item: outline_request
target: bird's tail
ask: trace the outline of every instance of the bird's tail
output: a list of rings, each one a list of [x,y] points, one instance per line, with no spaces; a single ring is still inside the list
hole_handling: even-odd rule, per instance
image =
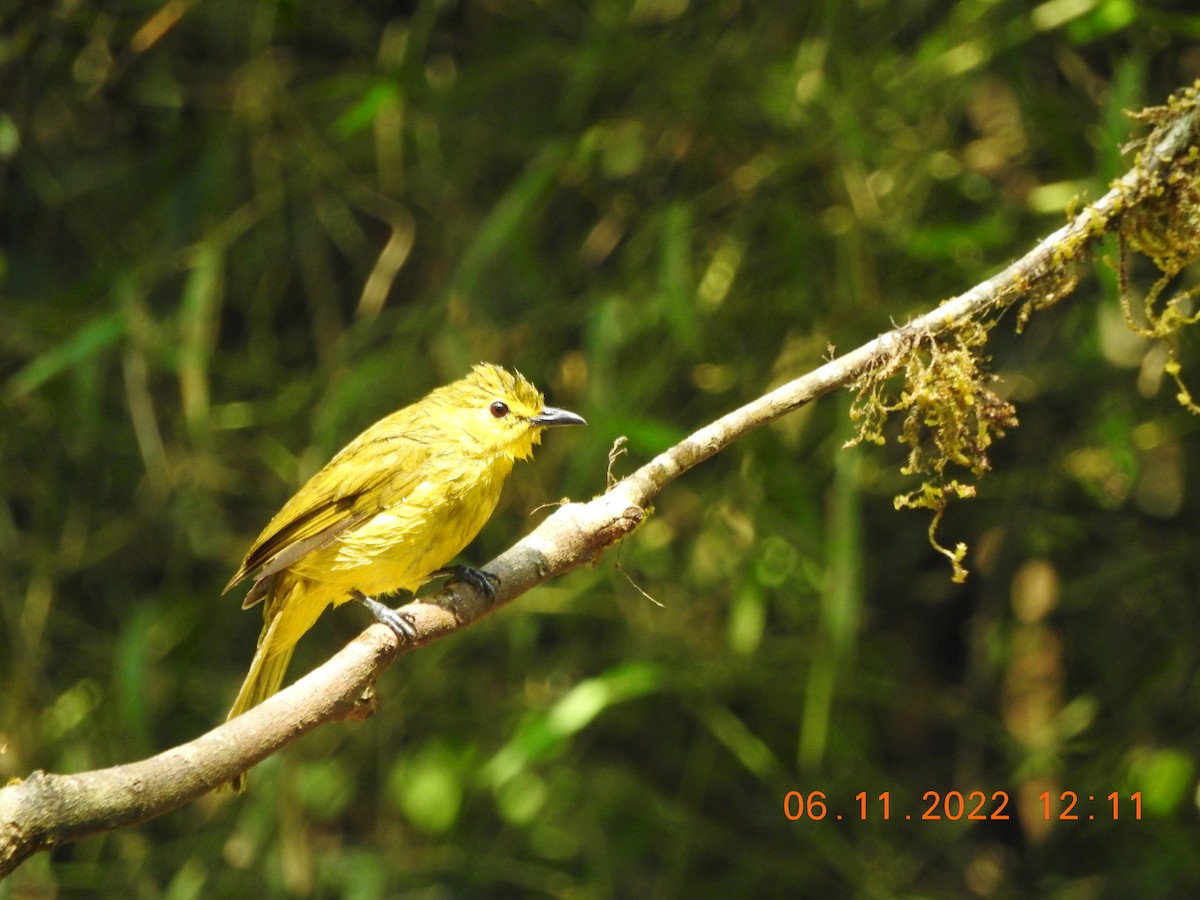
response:
[[[304,601],[317,601],[306,589],[307,584],[304,580],[279,579],[264,603],[265,622],[251,666],[227,718],[231,720],[261,703],[280,689],[296,643],[312,625],[323,610],[325,603]],[[246,776],[243,772],[230,783],[235,792],[244,789]]]

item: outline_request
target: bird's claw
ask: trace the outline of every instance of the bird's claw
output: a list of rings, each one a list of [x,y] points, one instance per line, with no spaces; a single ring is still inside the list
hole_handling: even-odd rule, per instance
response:
[[[500,582],[499,576],[489,572],[463,565],[453,565],[441,568],[432,573],[432,577],[441,577],[448,576],[452,579],[451,584],[457,581],[465,582],[484,596],[490,604],[495,598],[495,590]]]
[[[417,634],[414,622],[408,614],[401,613],[355,590],[352,595],[367,607],[377,621],[387,626],[394,632],[401,644],[416,642]]]

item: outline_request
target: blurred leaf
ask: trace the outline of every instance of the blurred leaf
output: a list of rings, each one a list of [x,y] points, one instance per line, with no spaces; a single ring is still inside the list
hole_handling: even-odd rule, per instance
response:
[[[621,416],[609,421],[609,429],[627,437],[630,452],[645,455],[653,455],[668,449],[685,436],[683,431],[660,421]]]
[[[332,125],[332,132],[336,138],[345,140],[372,126],[383,108],[400,101],[401,95],[398,85],[390,81],[384,81],[370,86],[358,102],[346,110]]]
[[[1128,781],[1131,791],[1141,791],[1144,815],[1163,817],[1173,814],[1184,804],[1194,799],[1196,788],[1196,768],[1192,755],[1173,748],[1139,750],[1129,762]]]
[[[570,152],[567,144],[559,142],[546,145],[494,205],[476,231],[474,238],[464,253],[451,282],[455,291],[471,297],[476,293],[486,268],[491,265],[544,196]]]
[[[498,787],[496,791],[496,804],[498,812],[509,822],[518,826],[526,826],[532,823],[547,801],[548,789],[544,781],[532,772],[526,770],[518,773]]]
[[[331,759],[307,762],[297,771],[296,791],[299,802],[307,815],[318,821],[330,821],[342,814],[353,798],[354,781],[341,760]]]
[[[222,297],[222,255],[219,248],[210,242],[205,242],[196,251],[191,271],[186,282],[180,308],[179,376],[184,413],[191,427],[197,431],[207,423],[210,409],[210,395],[209,384],[211,360],[214,349],[216,320]]]
[[[125,317],[120,312],[114,312],[95,319],[77,330],[71,338],[40,354],[9,379],[8,392],[11,397],[20,397],[33,391],[59,374],[93,357],[114,344],[126,333]]]
[[[434,741],[417,752],[403,755],[392,769],[388,781],[389,795],[410,822],[426,834],[443,834],[452,828],[458,817],[464,794],[463,774],[456,755],[442,743]]]
[[[726,707],[712,703],[700,703],[697,708],[700,718],[720,743],[724,745],[743,766],[759,780],[765,783],[781,783],[784,778],[784,769],[767,744],[750,730],[742,720]]]
[[[734,652],[744,655],[752,654],[761,644],[767,614],[766,601],[761,591],[754,584],[743,584],[736,594],[730,608],[728,630],[730,647]]]
[[[626,663],[611,669],[603,675],[583,681],[576,685],[546,712],[533,715],[521,726],[511,740],[493,756],[481,770],[481,777],[497,791],[530,766],[561,751],[573,736],[586,727],[606,709],[656,690],[661,682],[661,674],[656,667],[645,663]]]

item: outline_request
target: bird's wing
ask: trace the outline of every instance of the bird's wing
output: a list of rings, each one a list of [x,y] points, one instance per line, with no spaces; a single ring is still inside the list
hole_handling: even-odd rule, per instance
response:
[[[364,522],[382,510],[402,501],[423,480],[429,452],[425,445],[393,430],[380,428],[387,420],[368,430],[310,479],[272,519],[251,547],[238,570],[225,588],[225,592],[254,572],[254,584],[243,606],[252,606],[265,596],[272,576],[290,566],[309,553],[326,547],[342,533]]]
[[[332,504],[315,509],[312,519],[302,519],[291,523],[255,544],[242,566],[226,588],[228,590],[257,568],[253,585],[243,603],[243,608],[250,608],[265,597],[274,576],[308,554],[327,546],[341,533],[352,528],[371,517],[375,511],[368,508],[345,516],[338,508],[341,504]],[[319,521],[329,521],[323,528],[317,525]]]

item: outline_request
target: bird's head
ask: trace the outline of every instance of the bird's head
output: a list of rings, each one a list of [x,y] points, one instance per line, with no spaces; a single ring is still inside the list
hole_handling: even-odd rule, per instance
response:
[[[488,363],[480,363],[464,378],[435,390],[428,398],[437,408],[439,417],[448,429],[459,436],[465,451],[483,456],[503,456],[513,459],[525,459],[531,456],[533,446],[540,443],[542,430],[546,427],[587,424],[578,414],[545,405],[543,395],[523,376]]]

